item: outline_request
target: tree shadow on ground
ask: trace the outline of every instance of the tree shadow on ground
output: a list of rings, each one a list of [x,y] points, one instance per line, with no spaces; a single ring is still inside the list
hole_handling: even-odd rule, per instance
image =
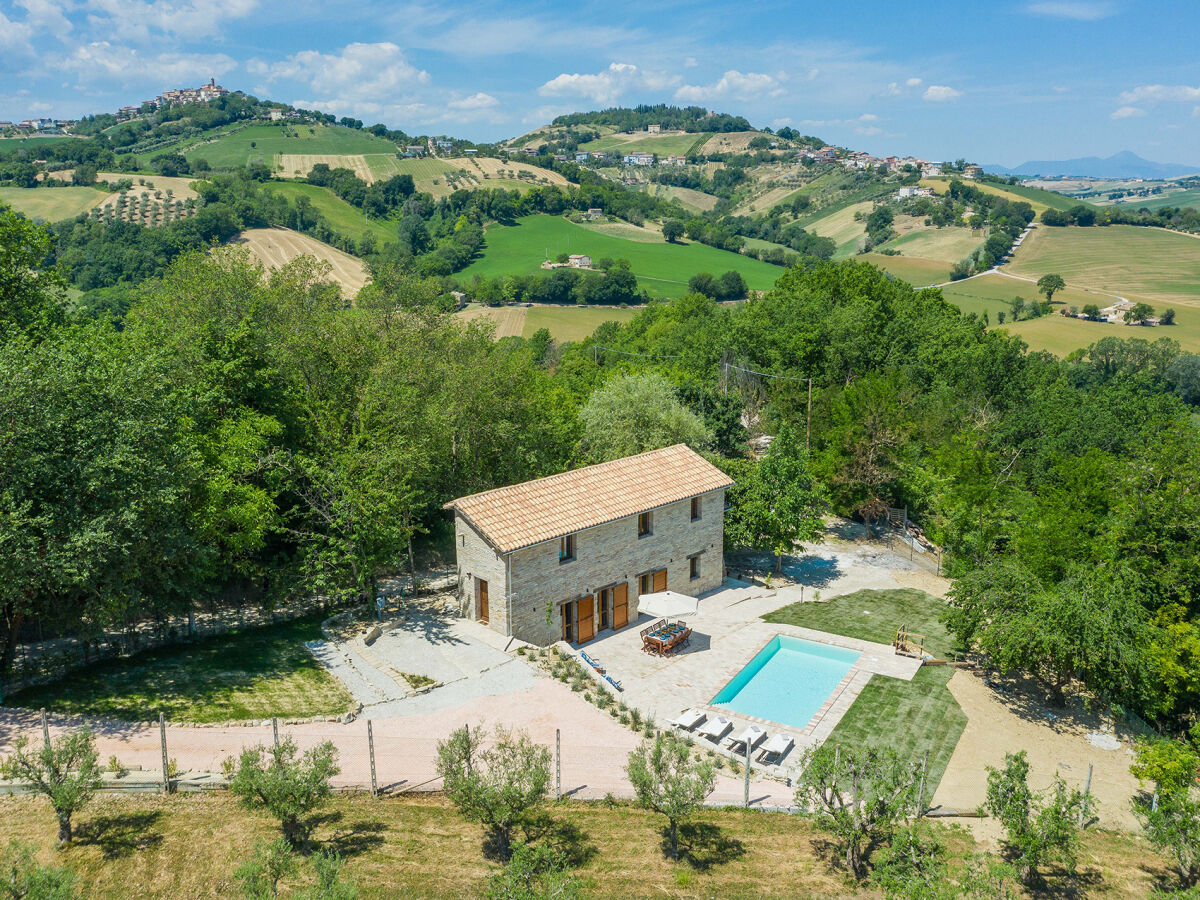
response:
[[[1089,869],[1071,871],[1057,867],[1045,867],[1040,871],[1035,883],[1026,888],[1029,897],[1040,898],[1087,897],[1091,891],[1104,886],[1104,879],[1101,871]]]
[[[163,834],[151,830],[161,817],[162,813],[156,810],[149,810],[98,816],[80,825],[75,831],[75,843],[97,846],[106,860],[114,860],[127,857],[134,853],[159,846],[163,840]]]
[[[361,820],[342,824],[344,817],[341,812],[333,812],[313,817],[310,821],[316,826],[332,830],[323,839],[317,842],[326,850],[333,851],[343,858],[357,856],[378,848],[384,843],[387,825],[381,822]]]
[[[1062,706],[1056,704],[1048,687],[1037,679],[1022,673],[1001,674],[995,671],[988,671],[983,679],[993,696],[1013,714],[1024,720],[1048,727],[1059,733],[1101,730],[1103,722],[1098,713],[1087,708],[1084,696],[1076,690],[1076,685],[1068,686]]]
[[[572,822],[554,818],[548,814],[543,813],[536,816],[527,823],[522,830],[528,843],[543,842],[558,852],[569,867],[578,868],[588,863],[598,852],[596,847],[590,843],[588,834]]]
[[[704,822],[683,823],[679,828],[679,859],[698,871],[706,871],[714,866],[727,864],[745,855],[745,847],[741,841],[726,834],[719,826]],[[668,831],[663,829],[663,852],[668,855],[670,851]]]

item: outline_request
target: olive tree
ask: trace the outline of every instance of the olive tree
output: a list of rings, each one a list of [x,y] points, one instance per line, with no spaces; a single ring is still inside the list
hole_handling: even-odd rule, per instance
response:
[[[985,809],[1000,822],[1005,831],[1003,842],[1006,854],[1015,867],[1023,884],[1030,885],[1037,881],[1039,865],[1054,860],[1069,870],[1074,870],[1078,848],[1078,816],[1083,803],[1083,796],[1078,790],[1068,789],[1064,781],[1057,776],[1047,796],[1041,799],[1028,785],[1029,765],[1025,751],[1006,754],[1004,767],[998,769],[988,766],[988,780]]]
[[[629,756],[626,768],[627,775],[635,791],[637,805],[663,815],[668,819],[666,835],[670,857],[678,859],[678,826],[692,816],[715,787],[715,768],[709,761],[692,758],[690,744],[672,735],[659,732],[654,738],[647,738]]]
[[[300,754],[292,736],[287,736],[270,749],[261,744],[243,749],[236,762],[229,760],[226,767],[233,772],[229,779],[229,790],[248,809],[264,809],[280,821],[284,838],[293,848],[306,848],[315,824],[310,814],[327,800],[333,792],[328,780],[341,772],[337,762],[337,752],[332,742],[327,741]]]
[[[101,771],[92,733],[87,727],[45,742],[35,750],[26,736],[16,738],[13,753],[0,764],[0,774],[9,779],[26,783],[49,799],[58,820],[58,838],[61,845],[72,841],[72,816],[89,802],[101,785]]]
[[[833,836],[841,847],[846,867],[855,877],[863,878],[870,853],[885,842],[915,806],[917,790],[916,766],[889,748],[833,746],[826,744],[806,752],[801,763],[803,769],[795,796],[802,815],[812,820],[817,827]]]
[[[498,857],[506,860],[510,857],[514,830],[532,822],[534,812],[544,800],[549,790],[551,757],[548,749],[535,743],[523,732],[514,733],[499,726],[491,736],[491,746],[484,746],[490,735],[483,729],[463,726],[438,744],[436,765],[446,795],[464,817],[483,825],[487,833],[485,848]]]

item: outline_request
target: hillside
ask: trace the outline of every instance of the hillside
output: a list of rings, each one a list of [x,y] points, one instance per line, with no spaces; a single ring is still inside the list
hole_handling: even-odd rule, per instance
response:
[[[190,143],[182,152],[192,164],[203,158],[213,169],[242,167],[254,162],[264,163],[274,170],[279,169],[282,155],[359,155],[371,153],[395,153],[397,148],[394,143],[365,131],[327,124],[265,124],[233,129]]]
[[[999,185],[984,181],[973,181],[972,184],[985,192],[1017,202],[1023,201],[1028,202],[1039,215],[1047,209],[1067,210],[1079,205],[1082,201],[1048,190],[1022,185]],[[948,176],[921,178],[920,185],[930,188],[939,194],[944,194],[948,189],[952,178]]]
[[[1093,156],[1062,160],[1049,160],[1029,161],[1012,168],[996,165],[983,166],[987,172],[1024,177],[1041,176],[1055,176],[1123,179],[1128,178],[1159,179],[1191,174],[1200,174],[1200,168],[1191,165],[1153,162],[1128,151],[1124,151],[1105,158]]]
[[[278,268],[302,255],[310,255],[331,265],[330,279],[341,286],[346,297],[353,298],[366,283],[369,277],[365,264],[360,260],[325,244],[289,229],[276,227],[272,228],[244,230],[230,242],[245,247],[268,268]]]
[[[686,293],[688,280],[696,273],[709,272],[715,275],[731,270],[740,272],[751,289],[768,290],[783,271],[780,267],[694,242],[675,244],[635,241],[591,230],[556,216],[538,215],[519,219],[513,226],[491,225],[486,232],[487,246],[480,258],[455,276],[465,284],[476,275],[491,277],[508,274],[526,274],[539,271],[542,261],[563,252],[589,254],[596,260],[605,257],[628,259],[640,285],[653,296],[674,297]]]
[[[25,188],[0,185],[0,203],[7,204],[36,222],[57,222],[84,213],[104,202],[110,195],[94,188],[88,187]]]

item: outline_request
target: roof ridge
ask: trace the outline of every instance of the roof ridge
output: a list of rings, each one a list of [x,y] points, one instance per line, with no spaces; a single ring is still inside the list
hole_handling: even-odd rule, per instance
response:
[[[575,476],[580,473],[595,470],[647,456],[683,447],[692,450],[684,441],[669,446],[646,451],[640,453],[588,465],[537,478],[528,479],[524,481],[497,487],[457,498],[444,505],[443,508],[448,509],[465,500],[485,497],[491,494],[508,491],[537,482],[546,482],[569,476]]]

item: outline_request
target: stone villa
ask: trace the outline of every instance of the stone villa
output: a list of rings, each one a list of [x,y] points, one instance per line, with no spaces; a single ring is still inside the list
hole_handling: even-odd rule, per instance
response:
[[[500,633],[542,646],[561,639],[583,644],[607,629],[619,629],[637,621],[640,595],[667,590],[694,596],[716,588],[724,581],[723,524],[725,493],[733,480],[686,446],[681,444],[453,500],[445,508],[453,510],[460,597],[466,614]]]

